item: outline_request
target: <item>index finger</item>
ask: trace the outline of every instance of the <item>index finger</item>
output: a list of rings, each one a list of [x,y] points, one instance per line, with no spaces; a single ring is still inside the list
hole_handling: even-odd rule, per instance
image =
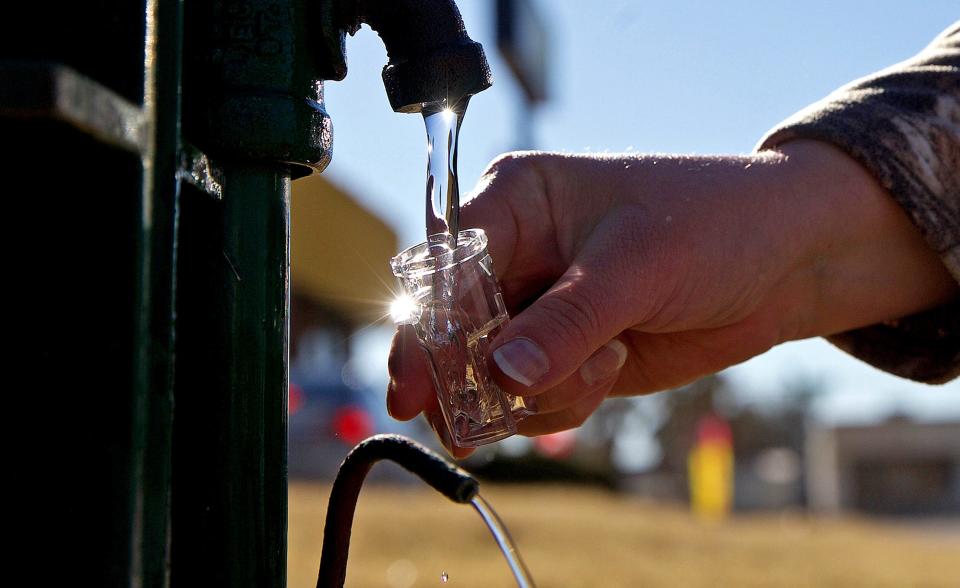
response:
[[[462,227],[467,228],[479,227],[487,233],[488,248],[508,306],[513,310],[544,290],[563,272],[565,266],[563,257],[558,250],[548,199],[540,173],[530,161],[535,157],[530,154],[506,154],[491,163],[478,185],[465,200],[461,213]]]

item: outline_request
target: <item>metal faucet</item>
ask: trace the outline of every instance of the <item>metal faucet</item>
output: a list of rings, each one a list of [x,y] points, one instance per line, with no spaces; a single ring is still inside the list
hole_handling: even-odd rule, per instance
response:
[[[427,105],[444,102],[452,107],[464,99],[491,86],[491,73],[482,46],[467,35],[461,15],[453,0],[327,0],[335,5],[338,29],[354,34],[364,22],[380,35],[387,50],[389,60],[383,69],[383,80],[391,106],[396,112],[418,113]],[[337,81],[346,75],[346,63],[343,59],[341,35],[340,52],[334,53]]]
[[[344,39],[366,23],[382,37],[390,59],[383,69],[383,79],[391,107],[397,112],[418,113],[427,105],[445,101],[451,106],[491,86],[491,73],[481,45],[469,38],[454,0],[313,0],[251,0],[245,1],[186,2],[185,53],[200,57],[185,64],[184,125],[195,130],[199,149],[229,156],[277,161],[291,165],[293,178],[324,170],[330,160],[333,144],[332,124],[324,106],[323,80],[341,80],[348,74]]]

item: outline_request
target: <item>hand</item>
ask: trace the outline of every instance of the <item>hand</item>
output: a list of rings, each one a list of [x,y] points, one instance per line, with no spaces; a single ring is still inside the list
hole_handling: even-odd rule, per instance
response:
[[[897,205],[866,171],[843,153],[825,144],[800,141],[783,145],[779,151],[740,157],[596,156],[531,153],[509,154],[491,164],[461,215],[462,227],[483,227],[513,321],[494,341],[491,368],[502,387],[513,395],[536,396],[540,413],[520,423],[521,434],[538,435],[579,426],[608,395],[640,394],[678,386],[747,359],[785,341],[834,333],[918,312],[954,297],[957,286]],[[423,352],[411,331],[400,331],[391,350],[388,407],[395,419],[410,419],[423,411],[449,449]]]

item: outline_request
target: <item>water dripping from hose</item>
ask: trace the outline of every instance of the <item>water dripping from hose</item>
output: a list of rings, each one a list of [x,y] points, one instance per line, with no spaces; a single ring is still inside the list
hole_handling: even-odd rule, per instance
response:
[[[495,511],[483,497],[478,494],[469,501],[481,517],[493,536],[505,558],[517,583],[520,588],[534,588],[535,586],[529,571],[523,561],[509,532]]]

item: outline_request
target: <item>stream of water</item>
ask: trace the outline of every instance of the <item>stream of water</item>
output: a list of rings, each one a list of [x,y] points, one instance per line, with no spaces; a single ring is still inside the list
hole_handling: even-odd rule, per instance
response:
[[[428,158],[426,192],[426,235],[428,239],[433,234],[448,234],[448,246],[452,249],[456,248],[459,229],[459,215],[460,197],[457,170],[457,158],[459,131],[465,109],[457,112],[449,108],[438,108],[424,109],[423,113],[426,129]]]
[[[504,556],[517,583],[520,588],[534,588],[535,586],[529,571],[523,561],[506,527],[490,504],[478,494],[470,502],[479,514],[491,532]]]
[[[438,248],[456,249],[459,232],[459,215],[460,197],[457,170],[457,159],[459,132],[465,109],[465,103],[459,112],[438,106],[434,108],[424,109],[423,113],[427,134],[428,161],[426,191],[426,234],[428,243],[431,235],[445,234],[447,244],[437,244]],[[535,588],[534,583],[507,529],[493,508],[478,494],[470,502],[484,521],[502,552],[517,583],[520,588]],[[441,576],[442,582],[447,582],[448,576],[445,571]],[[447,294],[436,291],[435,297]],[[440,283],[433,286],[439,291]],[[490,328],[498,327],[501,321]],[[438,249],[435,253],[443,253]]]

